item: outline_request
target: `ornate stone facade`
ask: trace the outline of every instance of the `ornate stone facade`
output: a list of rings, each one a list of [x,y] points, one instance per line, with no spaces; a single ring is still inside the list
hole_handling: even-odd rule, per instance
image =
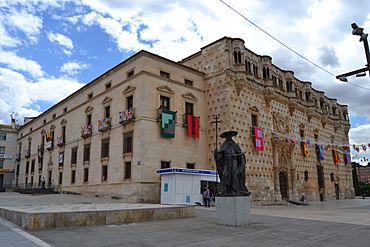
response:
[[[246,155],[247,186],[255,202],[271,202],[304,197],[308,200],[327,200],[353,197],[351,167],[342,163],[334,164],[330,150],[324,150],[324,160],[319,161],[312,150],[310,156],[305,157],[299,144],[285,141],[281,136],[296,136],[324,143],[339,143],[348,144],[349,123],[347,106],[338,104],[336,100],[326,97],[323,92],[312,89],[311,83],[298,80],[292,71],[285,71],[272,64],[270,56],[259,56],[245,48],[243,40],[224,37],[204,47],[197,53],[177,63],[145,51],[141,51],[105,73],[23,126],[18,131],[18,153],[16,183],[20,185],[37,186],[41,176],[46,176],[47,185],[56,186],[58,190],[103,196],[115,196],[138,202],[160,202],[160,178],[155,172],[162,167],[183,167],[205,169],[215,169],[213,151],[215,147],[216,131],[212,118],[216,113],[222,119],[218,131],[235,130],[239,132],[236,140]],[[171,126],[176,133],[175,138],[164,138],[160,133],[160,111],[164,106],[177,116]],[[188,136],[186,114],[190,112],[199,122],[199,136]],[[264,130],[264,151],[255,151],[253,130],[256,125]]]
[[[212,151],[215,147],[216,131],[212,121],[215,114],[220,116],[221,122],[218,133],[227,130],[235,130],[239,132],[236,140],[246,153],[247,159],[246,171],[247,175],[247,187],[252,193],[252,199],[256,202],[268,202],[286,200],[298,200],[304,198],[308,200],[329,200],[337,198],[353,198],[354,194],[350,164],[345,164],[342,158],[340,164],[334,164],[331,150],[324,150],[324,160],[320,161],[311,147],[309,156],[305,157],[302,153],[300,139],[310,140],[319,143],[348,144],[349,119],[347,106],[338,104],[336,100],[326,97],[323,92],[313,89],[310,82],[301,81],[295,77],[292,71],[283,70],[272,64],[271,57],[257,55],[246,48],[242,39],[225,37],[202,48],[201,51],[180,61],[184,64],[205,73],[207,114],[207,125],[208,163],[213,168]],[[255,151],[252,121],[257,126],[263,129],[265,134],[265,148],[263,152]],[[286,139],[286,136],[298,139],[295,144]]]

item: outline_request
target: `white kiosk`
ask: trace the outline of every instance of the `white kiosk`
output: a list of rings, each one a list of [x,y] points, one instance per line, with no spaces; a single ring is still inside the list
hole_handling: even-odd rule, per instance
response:
[[[202,196],[201,193],[204,188],[208,185],[211,190],[215,191],[216,184],[220,181],[216,171],[212,170],[189,169],[183,168],[170,168],[157,170],[157,174],[161,176],[161,204],[183,204],[192,205],[203,204]]]

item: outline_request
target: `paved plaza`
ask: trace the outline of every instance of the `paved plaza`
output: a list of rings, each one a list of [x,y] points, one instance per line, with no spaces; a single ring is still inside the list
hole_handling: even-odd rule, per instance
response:
[[[230,227],[217,225],[214,216],[215,212],[214,208],[207,208],[197,207],[195,217],[180,219],[165,220],[121,225],[110,225],[89,227],[69,228],[27,232],[0,217],[0,247],[15,246],[148,246],[282,246],[323,246],[327,247],[350,246],[369,246],[370,240],[370,199],[354,199],[323,202],[315,202],[308,206],[287,205],[283,206],[266,206],[252,207],[252,214],[251,225],[240,227]],[[119,200],[115,200],[68,195],[42,195],[36,196],[13,193],[0,193],[0,206],[22,206],[26,205],[39,206],[48,204],[56,206],[64,204],[76,205],[81,204],[90,204],[123,203]]]

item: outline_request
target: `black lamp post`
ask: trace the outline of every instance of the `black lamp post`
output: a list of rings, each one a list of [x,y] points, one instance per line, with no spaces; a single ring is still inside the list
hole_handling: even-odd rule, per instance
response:
[[[357,36],[361,36],[359,41],[364,43],[364,46],[367,63],[365,66],[365,68],[359,69],[349,72],[337,76],[335,77],[341,81],[347,82],[348,81],[346,77],[354,75],[357,77],[365,76],[367,71],[369,72],[369,77],[370,75],[370,58],[369,45],[367,40],[368,34],[363,32],[364,28],[359,27],[356,23],[352,23],[351,26],[353,30],[352,29],[352,34]]]

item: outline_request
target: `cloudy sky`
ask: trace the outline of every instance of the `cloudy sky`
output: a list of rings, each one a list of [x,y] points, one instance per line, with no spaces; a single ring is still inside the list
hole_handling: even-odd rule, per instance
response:
[[[224,36],[239,37],[246,41],[246,47],[259,54],[272,56],[274,64],[282,68],[295,71],[295,76],[304,81],[311,81],[315,89],[326,91],[327,96],[337,98],[339,103],[349,105],[351,122],[350,141],[354,144],[370,143],[370,80],[368,76],[359,78],[351,77],[349,81],[362,87],[362,88],[338,81],[331,75],[313,66],[291,52],[239,16],[218,0],[184,0],[180,1],[156,0],[60,0],[0,0],[0,123],[9,123],[9,115],[13,112],[17,112],[20,119],[25,116],[36,116],[118,63],[140,50],[144,49],[176,61],[196,52],[202,47]],[[370,32],[370,4],[365,0],[243,0],[223,0],[275,37],[302,55],[334,74],[339,74],[364,67],[366,63],[363,44],[359,42],[359,37],[351,34],[351,23],[355,22],[360,26],[365,28],[365,32]]]

